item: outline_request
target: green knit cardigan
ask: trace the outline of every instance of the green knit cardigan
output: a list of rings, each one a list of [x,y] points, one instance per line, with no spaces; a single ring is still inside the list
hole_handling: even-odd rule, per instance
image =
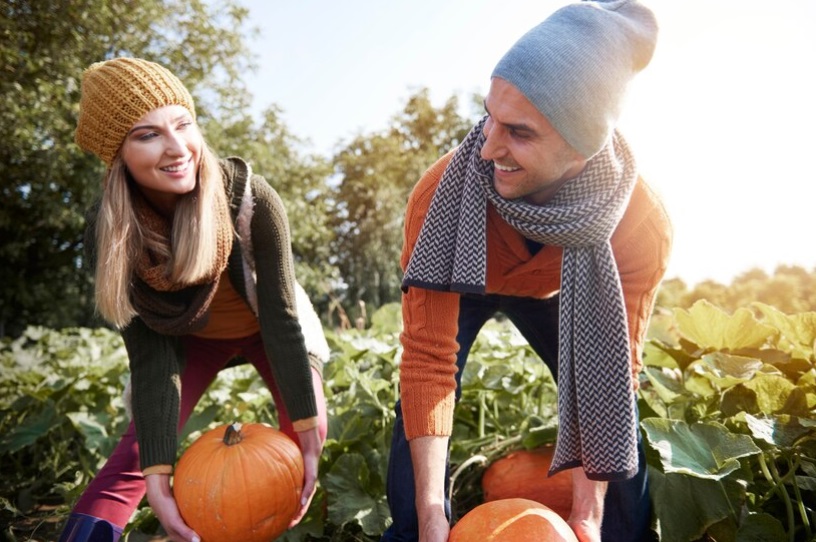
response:
[[[300,288],[295,279],[287,216],[280,197],[261,176],[253,175],[248,164],[240,158],[233,157],[220,161],[225,177],[231,215],[236,233],[227,268],[232,284],[258,317],[265,350],[288,413],[293,422],[318,415],[310,367],[319,365],[313,352],[308,353],[297,311],[296,290]],[[174,465],[178,452],[178,430],[180,399],[179,383],[185,360],[180,337],[164,335],[152,330],[137,315],[121,332],[128,355],[131,374],[132,412],[139,444],[141,469],[160,464]],[[89,262],[95,262],[95,225],[96,213],[91,210],[85,236]]]

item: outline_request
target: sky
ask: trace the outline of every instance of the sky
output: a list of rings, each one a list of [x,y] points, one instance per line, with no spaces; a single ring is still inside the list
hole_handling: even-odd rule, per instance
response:
[[[656,14],[661,29],[652,63],[632,83],[619,127],[636,153],[642,176],[663,199],[674,224],[674,248],[667,278],[679,278],[692,285],[708,279],[726,283],[749,269],[760,268],[771,274],[778,265],[796,265],[816,270],[816,172],[809,167],[816,145],[816,3],[811,0],[643,0]],[[328,157],[356,135],[382,131],[416,90],[427,87],[437,107],[454,94],[467,103],[473,93],[487,94],[491,69],[511,45],[524,33],[567,2],[563,0],[343,0],[242,0],[260,33],[249,41],[260,70],[247,77],[258,112],[274,103],[283,110],[282,119],[294,134],[307,141],[307,149]]]

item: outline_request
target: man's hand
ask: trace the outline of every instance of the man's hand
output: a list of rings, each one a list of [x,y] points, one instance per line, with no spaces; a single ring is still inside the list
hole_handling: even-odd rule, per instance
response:
[[[450,524],[444,512],[444,508],[440,508],[437,512],[432,513],[422,514],[422,518],[419,523],[419,542],[447,542],[450,531]]]
[[[450,528],[445,512],[444,480],[447,457],[448,437],[430,436],[416,438],[410,441],[410,446],[414,475],[414,481],[416,493],[416,502],[419,530],[419,542],[447,542]]]
[[[572,468],[573,484],[573,500],[572,508],[568,523],[575,533],[580,542],[601,542],[601,527],[604,510],[604,500],[608,486],[608,482],[591,481],[587,478],[583,468]]]
[[[170,487],[170,474],[151,474],[145,477],[148,502],[170,539],[176,542],[200,542],[200,537],[185,523],[181,517]]]

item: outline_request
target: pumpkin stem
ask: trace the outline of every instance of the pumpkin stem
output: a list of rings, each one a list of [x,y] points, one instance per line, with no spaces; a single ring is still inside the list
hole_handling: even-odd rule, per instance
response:
[[[243,425],[239,422],[235,422],[227,427],[223,440],[224,444],[229,446],[237,444],[244,438],[240,431]]]

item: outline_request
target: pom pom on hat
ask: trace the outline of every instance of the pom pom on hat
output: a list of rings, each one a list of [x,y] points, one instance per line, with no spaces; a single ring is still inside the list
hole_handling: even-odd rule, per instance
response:
[[[619,118],[629,81],[650,62],[655,48],[658,29],[656,19],[650,10],[635,0],[588,1],[571,4],[561,8],[520,38],[497,64],[492,74],[511,83],[541,112],[568,143],[586,158],[590,158],[602,149],[614,129]]]
[[[189,92],[177,77],[159,64],[136,58],[118,58],[95,63],[84,71],[82,77],[80,109],[75,138],[76,143],[84,150],[95,153],[109,168],[128,133],[136,121],[152,110],[169,105],[180,105],[188,109],[195,119],[194,102]]]

